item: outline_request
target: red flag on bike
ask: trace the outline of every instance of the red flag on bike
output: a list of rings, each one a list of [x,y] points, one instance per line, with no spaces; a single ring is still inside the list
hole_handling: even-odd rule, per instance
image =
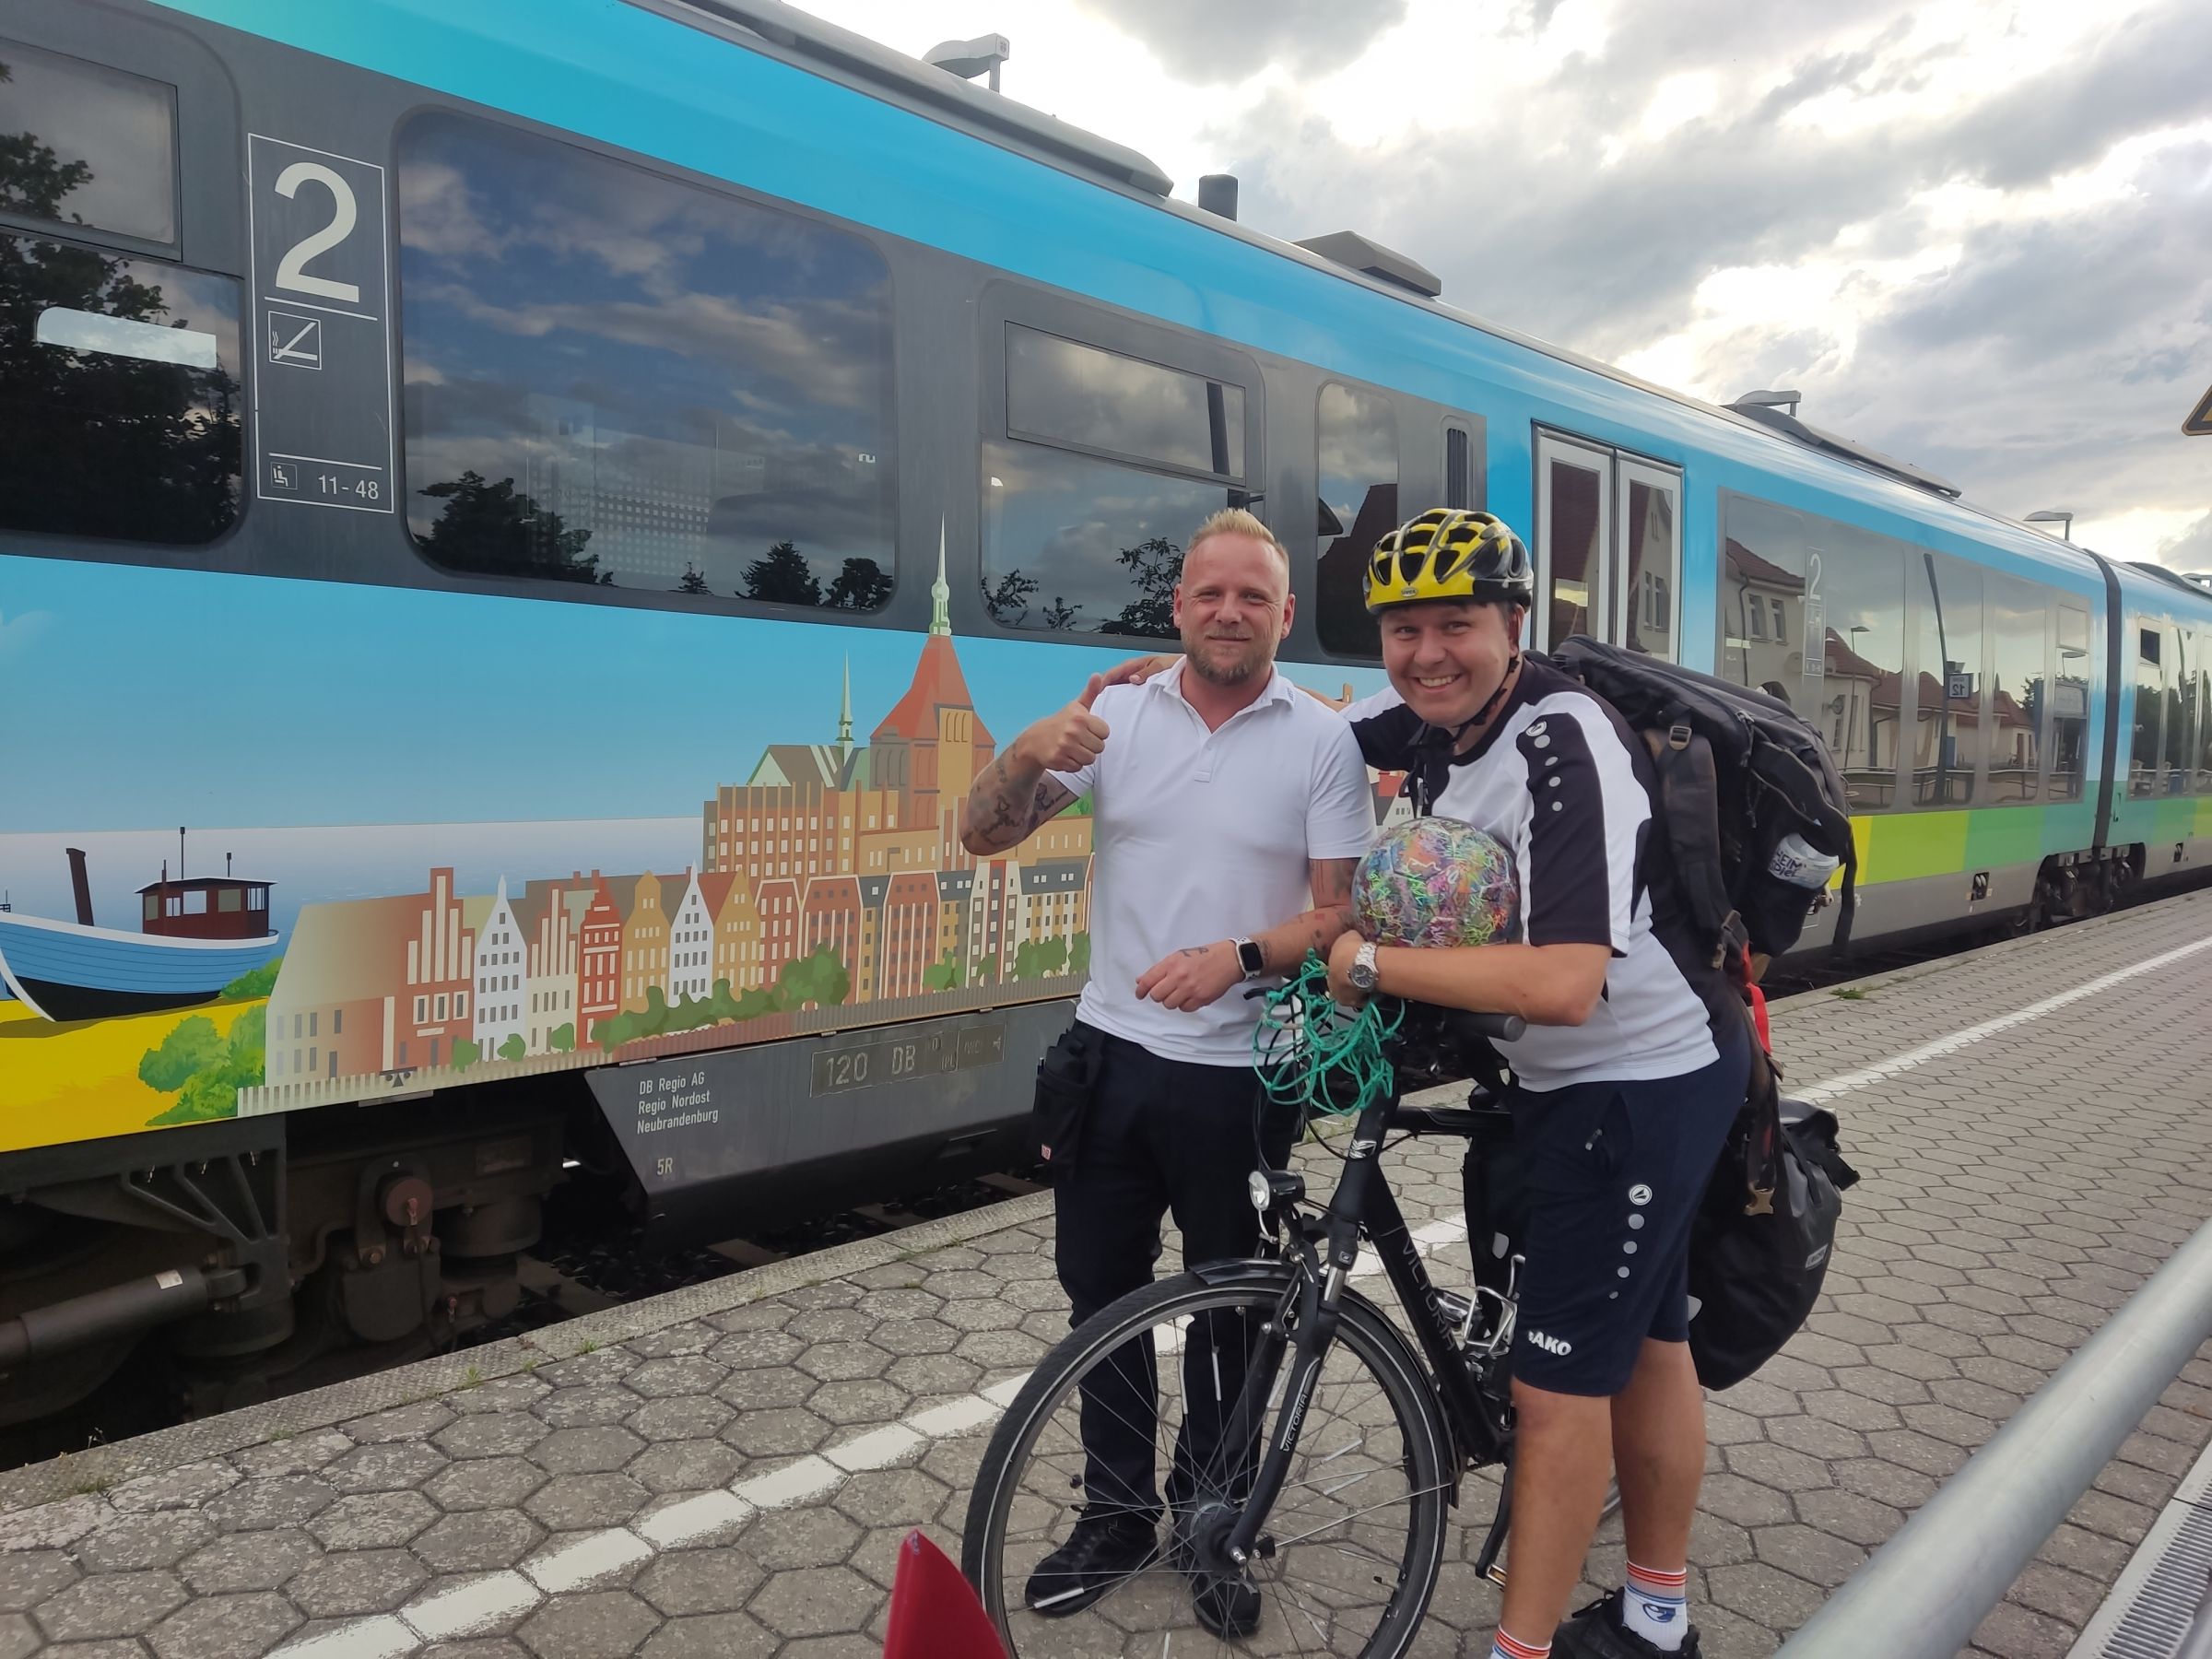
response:
[[[895,1575],[884,1654],[886,1659],[1005,1659],[1004,1648],[978,1596],[949,1559],[918,1529],[909,1533],[901,1543]]]

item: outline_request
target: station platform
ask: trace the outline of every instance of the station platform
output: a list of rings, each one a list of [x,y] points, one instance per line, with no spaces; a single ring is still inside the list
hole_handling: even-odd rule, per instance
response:
[[[601,1312],[523,1337],[0,1475],[0,1656],[329,1659],[744,1655],[877,1659],[899,1539],[919,1525],[955,1556],[973,1469],[991,1426],[1030,1368],[1067,1328],[1052,1265],[1049,1193]],[[2212,894],[2189,896],[1774,1005],[1787,1093],[1830,1104],[1858,1170],[1823,1305],[1782,1358],[1708,1406],[1712,1448],[1688,1585],[1709,1659],[1770,1654],[2212,1211]],[[2065,1659],[2212,1435],[2212,1359],[2198,1355],[1977,1633],[1975,1652],[2000,1659]],[[1394,1184],[1450,1285],[1465,1264],[1456,1147],[1413,1145],[1394,1155]],[[1497,1594],[1470,1566],[1488,1512],[1463,1514],[1418,1653],[1483,1655]],[[1618,1583],[1618,1529],[1601,1535],[1590,1577]]]

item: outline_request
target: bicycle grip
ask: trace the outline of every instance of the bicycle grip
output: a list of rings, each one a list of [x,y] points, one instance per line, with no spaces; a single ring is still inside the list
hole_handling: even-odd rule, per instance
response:
[[[1462,1011],[1454,1014],[1453,1022],[1463,1033],[1492,1041],[1513,1041],[1524,1036],[1527,1028],[1525,1019],[1519,1015]]]

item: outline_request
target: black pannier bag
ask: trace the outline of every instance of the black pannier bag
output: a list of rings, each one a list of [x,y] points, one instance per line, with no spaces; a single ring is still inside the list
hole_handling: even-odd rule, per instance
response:
[[[1677,889],[1701,948],[1719,965],[1747,945],[1755,971],[1796,946],[1815,894],[1782,873],[1794,865],[1783,841],[1794,834],[1815,853],[1840,862],[1842,873],[1835,947],[1847,943],[1854,910],[1856,859],[1841,778],[1818,732],[1775,697],[1577,634],[1559,646],[1553,662],[1612,706],[1644,739],[1654,767],[1654,819],[1665,841]]]
[[[1778,1100],[1776,1076],[1763,1053],[1754,1052],[1750,1097],[1732,1129],[1692,1226],[1688,1262],[1689,1306],[1688,1346],[1700,1382],[1709,1389],[1723,1390],[1748,1377],[1774,1355],[1803,1324],[1817,1303],[1832,1256],[1843,1191],[1859,1178],[1839,1151],[1837,1119],[1828,1111]]]

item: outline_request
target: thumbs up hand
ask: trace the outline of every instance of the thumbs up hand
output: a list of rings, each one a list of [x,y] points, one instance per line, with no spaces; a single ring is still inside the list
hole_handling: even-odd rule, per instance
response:
[[[1091,763],[1101,752],[1111,731],[1105,722],[1092,712],[1092,705],[1106,684],[1104,677],[1093,674],[1082,694],[1062,709],[1030,726],[1018,740],[1026,759],[1048,771],[1078,771]]]

